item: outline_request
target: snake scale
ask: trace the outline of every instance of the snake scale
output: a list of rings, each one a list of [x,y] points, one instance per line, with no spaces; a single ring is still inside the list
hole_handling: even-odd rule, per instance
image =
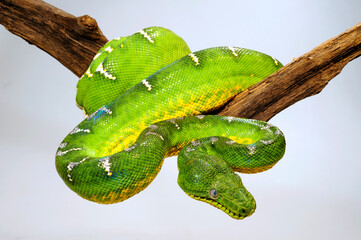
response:
[[[255,200],[243,185],[240,176],[234,172],[255,173],[269,169],[281,159],[285,151],[285,139],[283,134],[277,127],[262,121],[221,116],[203,115],[222,106],[243,90],[262,80],[283,66],[275,59],[262,53],[242,48],[232,47],[215,47],[191,53],[185,41],[170,30],[159,27],[149,27],[130,36],[113,39],[100,49],[88,69],[77,84],[76,103],[88,116],[70,132],[61,143],[56,153],[56,169],[66,185],[83,198],[99,203],[108,204],[124,201],[146,188],[160,171],[164,158],[178,154],[178,183],[187,195],[195,199],[206,202],[222,210],[235,219],[242,219],[252,214],[255,210]]]

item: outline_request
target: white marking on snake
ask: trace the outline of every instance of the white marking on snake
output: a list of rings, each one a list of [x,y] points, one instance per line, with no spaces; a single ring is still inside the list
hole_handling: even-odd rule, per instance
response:
[[[175,122],[175,119],[169,119],[168,121],[175,125],[176,128],[179,129],[180,129],[179,125]]]
[[[89,77],[92,77],[94,75],[90,72],[90,68],[88,68],[85,74]]]
[[[152,87],[146,79],[142,80],[141,82],[147,87],[148,91],[151,91]]]
[[[152,124],[153,125],[149,125],[148,128],[153,129],[157,129],[160,127],[158,125]]]
[[[80,148],[71,148],[73,149],[64,150],[66,151],[61,151],[59,150],[56,154],[56,156],[62,156],[69,152],[74,151],[83,150]]]
[[[270,125],[266,124],[268,125],[266,125],[262,127],[261,126],[261,130],[269,130],[270,129]]]
[[[200,141],[198,140],[194,140],[196,141],[192,141],[191,144],[192,146],[197,147],[200,145]]]
[[[278,61],[274,58],[272,57],[276,66],[278,66]]]
[[[197,64],[195,65],[199,65],[199,59],[195,54],[191,53],[188,55],[191,57],[192,61],[193,61]]]
[[[59,148],[64,148],[67,144],[67,142],[62,142],[59,146]]]
[[[108,114],[112,114],[112,111],[108,108],[105,106],[103,106],[96,111],[91,114],[87,117],[87,120],[89,120],[95,116],[98,112],[103,111]]]
[[[196,150],[195,149],[188,147],[187,146],[186,151],[189,152]]]
[[[108,108],[106,106],[102,106],[99,110],[99,111],[103,111],[108,114],[112,114],[112,111]]]
[[[75,166],[77,166],[82,163],[87,159],[90,157],[86,157],[81,160],[82,161],[76,162],[69,162],[67,166],[67,174],[68,172],[67,176],[69,180],[69,181],[73,181],[71,177],[70,172]]]
[[[112,75],[105,70],[103,66],[103,63],[102,63],[97,67],[96,72],[100,72],[102,74],[107,78],[112,79],[110,80],[115,80],[116,78],[116,77]]]
[[[272,144],[274,141],[275,140],[271,139],[269,140],[265,141],[267,140],[260,140],[260,142],[266,145]]]
[[[122,37],[117,37],[112,40],[120,40],[121,38]]]
[[[153,132],[148,132],[144,135],[146,136],[150,135],[154,135],[160,137],[163,142],[164,140],[164,139],[160,134]]]
[[[226,144],[227,144],[231,145],[236,143],[236,142],[232,140],[228,140],[227,142],[226,140]]]
[[[143,147],[148,147],[152,145],[154,143],[152,141],[146,140],[144,141],[139,145]]]
[[[236,53],[236,49],[233,47],[229,46],[228,49],[231,50],[232,54],[237,57],[239,55]]]
[[[257,147],[253,145],[250,145],[246,147],[249,149],[249,154],[252,155],[255,153],[256,148]]]
[[[227,120],[229,123],[233,121],[235,119],[232,117],[224,117],[223,119]]]
[[[90,133],[90,130],[88,129],[80,129],[79,127],[75,127],[70,133],[70,135],[72,135],[79,132],[83,132]]]
[[[137,147],[137,144],[133,144],[133,145],[125,149],[124,150],[124,151],[129,152],[133,150]]]
[[[206,115],[196,115],[198,116],[194,116],[197,117],[199,119],[203,119]]]
[[[110,172],[111,163],[109,162],[110,158],[111,157],[107,157],[99,159],[99,162],[98,166],[102,168],[106,171],[108,176],[111,176],[112,174],[111,170]]]
[[[110,46],[109,46],[105,49],[103,50],[109,53],[111,53],[113,50],[114,49]]]
[[[219,138],[215,137],[210,137],[210,140],[213,145],[217,140],[218,142]]]
[[[143,35],[149,42],[154,43],[154,42],[148,34],[143,30],[142,29],[139,33]]]
[[[273,127],[275,126],[269,123],[268,122],[265,126],[261,127],[261,130],[270,130],[271,127]]]
[[[273,133],[276,135],[281,135],[279,134],[283,135],[283,134],[277,127],[277,130]]]
[[[98,52],[93,58],[93,60],[97,59],[101,54],[103,52]]]

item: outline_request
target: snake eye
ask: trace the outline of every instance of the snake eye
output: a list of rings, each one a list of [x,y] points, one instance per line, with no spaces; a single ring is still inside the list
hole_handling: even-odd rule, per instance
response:
[[[210,197],[214,199],[217,199],[219,194],[217,190],[213,189],[212,188],[209,192]]]

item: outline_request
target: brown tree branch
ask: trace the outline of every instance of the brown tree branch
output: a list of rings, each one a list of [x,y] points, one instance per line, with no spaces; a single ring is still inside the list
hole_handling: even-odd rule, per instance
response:
[[[10,32],[21,37],[31,44],[33,44],[48,53],[79,77],[84,73],[97,51],[107,42],[107,38],[103,35],[95,20],[86,15],[80,17],[76,17],[41,0],[0,0],[0,24],[4,25]]]
[[[361,22],[338,36],[331,39],[298,58],[258,84],[242,92],[228,104],[216,113],[223,115],[258,119],[267,121],[279,112],[298,101],[318,93],[325,87],[330,80],[338,74],[347,63],[361,55]],[[76,17],[40,0],[1,0],[0,5],[0,23],[6,27],[9,31],[23,38],[30,43],[35,45],[47,52],[78,76],[83,74],[99,48],[107,42],[95,20],[86,15],[81,17]]]
[[[344,66],[350,61],[361,55],[361,22],[341,34],[323,43],[307,53],[301,56],[264,80],[239,94],[222,110],[218,114],[222,115],[257,119],[267,121],[282,110],[307,97],[320,93],[330,80],[340,73]]]

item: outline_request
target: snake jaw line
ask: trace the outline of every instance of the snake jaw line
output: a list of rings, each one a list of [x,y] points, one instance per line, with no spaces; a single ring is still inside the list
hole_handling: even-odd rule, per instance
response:
[[[243,216],[245,215],[238,214],[232,211],[224,206],[220,203],[216,202],[216,201],[209,198],[196,196],[195,195],[190,193],[186,193],[188,196],[196,200],[204,202],[209,204],[221,210],[233,218],[239,220],[241,220],[253,214],[254,212],[254,210],[250,212],[250,214]]]

